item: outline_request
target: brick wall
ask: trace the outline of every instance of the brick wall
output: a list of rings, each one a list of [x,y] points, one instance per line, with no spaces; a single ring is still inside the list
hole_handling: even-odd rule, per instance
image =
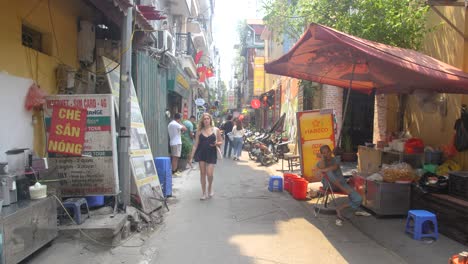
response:
[[[322,103],[321,108],[326,109],[334,109],[335,111],[337,126],[337,127],[338,134],[342,126],[343,110],[343,88],[341,88],[329,85],[323,85],[321,94],[322,96]],[[335,135],[336,137],[339,135]]]
[[[387,129],[387,111],[388,105],[387,98],[383,95],[376,95],[375,97],[374,108],[374,120],[373,139],[373,143],[377,143],[377,141],[384,140],[386,135]]]

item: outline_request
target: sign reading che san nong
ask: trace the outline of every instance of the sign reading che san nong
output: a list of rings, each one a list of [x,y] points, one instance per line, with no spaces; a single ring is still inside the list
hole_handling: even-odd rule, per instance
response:
[[[86,109],[75,107],[71,107],[60,105],[54,105],[49,133],[48,146],[47,151],[50,153],[56,153],[77,156],[81,156],[85,139],[85,134],[87,117],[87,113]]]

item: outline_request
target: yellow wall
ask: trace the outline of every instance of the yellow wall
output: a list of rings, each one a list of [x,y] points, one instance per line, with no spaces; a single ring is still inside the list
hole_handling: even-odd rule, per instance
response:
[[[77,24],[78,18],[91,19],[94,15],[92,9],[84,5],[82,0],[50,0],[50,6],[56,41],[54,37],[48,9],[48,0],[0,0],[0,30],[3,34],[0,40],[0,71],[5,71],[12,75],[18,76],[35,80],[44,90],[51,94],[56,93],[56,86],[55,69],[59,63],[64,63],[74,68],[78,68],[77,49]],[[49,55],[24,47],[21,40],[22,23],[42,33],[46,47],[50,47],[46,51]],[[38,120],[35,129],[34,149],[38,154],[43,155],[44,136],[41,113],[35,113]]]
[[[76,68],[78,67],[77,52],[77,20],[79,16],[86,18],[92,17],[92,10],[83,5],[83,1],[77,0],[50,0],[50,5],[52,12],[52,19],[55,30],[58,45],[56,45],[52,32],[53,32],[49,17],[48,6],[48,0],[18,0],[13,1],[7,0],[0,0],[0,32],[5,32],[0,40],[0,70],[8,72],[9,74],[32,79],[37,81],[42,88],[51,93],[55,92],[55,69],[58,63],[62,62]],[[48,52],[51,56],[22,46],[21,41],[21,28],[23,19],[26,25],[40,32],[44,33],[46,41],[50,47]],[[36,8],[26,19],[25,17],[36,4],[39,1],[40,3]],[[39,66],[38,71],[35,65]]]
[[[431,10],[429,14],[428,23],[429,27],[437,26],[435,30],[426,36],[424,43],[422,52],[437,59],[464,70],[468,71],[468,42],[465,41],[465,29],[467,24],[465,7],[434,7],[451,23],[447,23],[436,11]],[[447,94],[447,114],[443,115],[438,112],[434,113],[428,113],[422,110],[415,97],[410,95],[405,113],[405,128],[410,132],[412,136],[422,138],[427,146],[437,147],[450,143],[454,133],[453,127],[455,120],[459,117],[461,104],[468,102],[468,97],[456,94]],[[394,97],[389,97],[389,117],[387,120],[388,127],[390,131],[394,131],[397,127],[398,113],[398,100],[395,95]],[[468,169],[468,155],[463,153],[458,155],[455,159],[463,165],[464,169]]]

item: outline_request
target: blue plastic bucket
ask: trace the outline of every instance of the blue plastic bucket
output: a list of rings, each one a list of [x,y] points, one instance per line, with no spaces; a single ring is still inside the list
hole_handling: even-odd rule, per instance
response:
[[[85,197],[87,201],[89,207],[94,207],[103,206],[104,204],[104,196],[87,196]]]

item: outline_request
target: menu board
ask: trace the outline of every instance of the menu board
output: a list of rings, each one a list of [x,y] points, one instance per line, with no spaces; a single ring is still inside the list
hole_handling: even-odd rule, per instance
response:
[[[320,181],[320,178],[317,174],[317,170],[316,165],[319,160],[318,156],[321,145],[328,145],[332,151],[335,145],[333,110],[329,109],[324,109],[322,110],[318,110],[298,112],[296,113],[299,134],[298,139],[300,153],[301,169],[302,176],[310,182]]]
[[[157,200],[163,196],[158,176],[156,170],[142,115],[135,89],[132,81],[131,84],[131,119],[130,142],[130,162],[132,170],[133,182],[132,194],[138,196],[141,202],[142,208],[145,213],[149,213],[161,207],[161,202]],[[101,62],[108,74],[106,75],[111,92],[114,96],[115,109],[119,109],[120,81],[120,68],[117,63],[105,57],[101,57]]]
[[[59,186],[62,196],[115,195],[119,192],[118,176],[114,108],[113,96],[109,94],[83,94],[81,95],[56,95],[47,97],[44,111],[44,115],[47,131],[49,131],[54,107],[57,109],[58,106],[86,109],[87,112],[85,138],[81,156],[71,156],[54,153],[48,153],[50,177],[59,180],[60,184]]]

